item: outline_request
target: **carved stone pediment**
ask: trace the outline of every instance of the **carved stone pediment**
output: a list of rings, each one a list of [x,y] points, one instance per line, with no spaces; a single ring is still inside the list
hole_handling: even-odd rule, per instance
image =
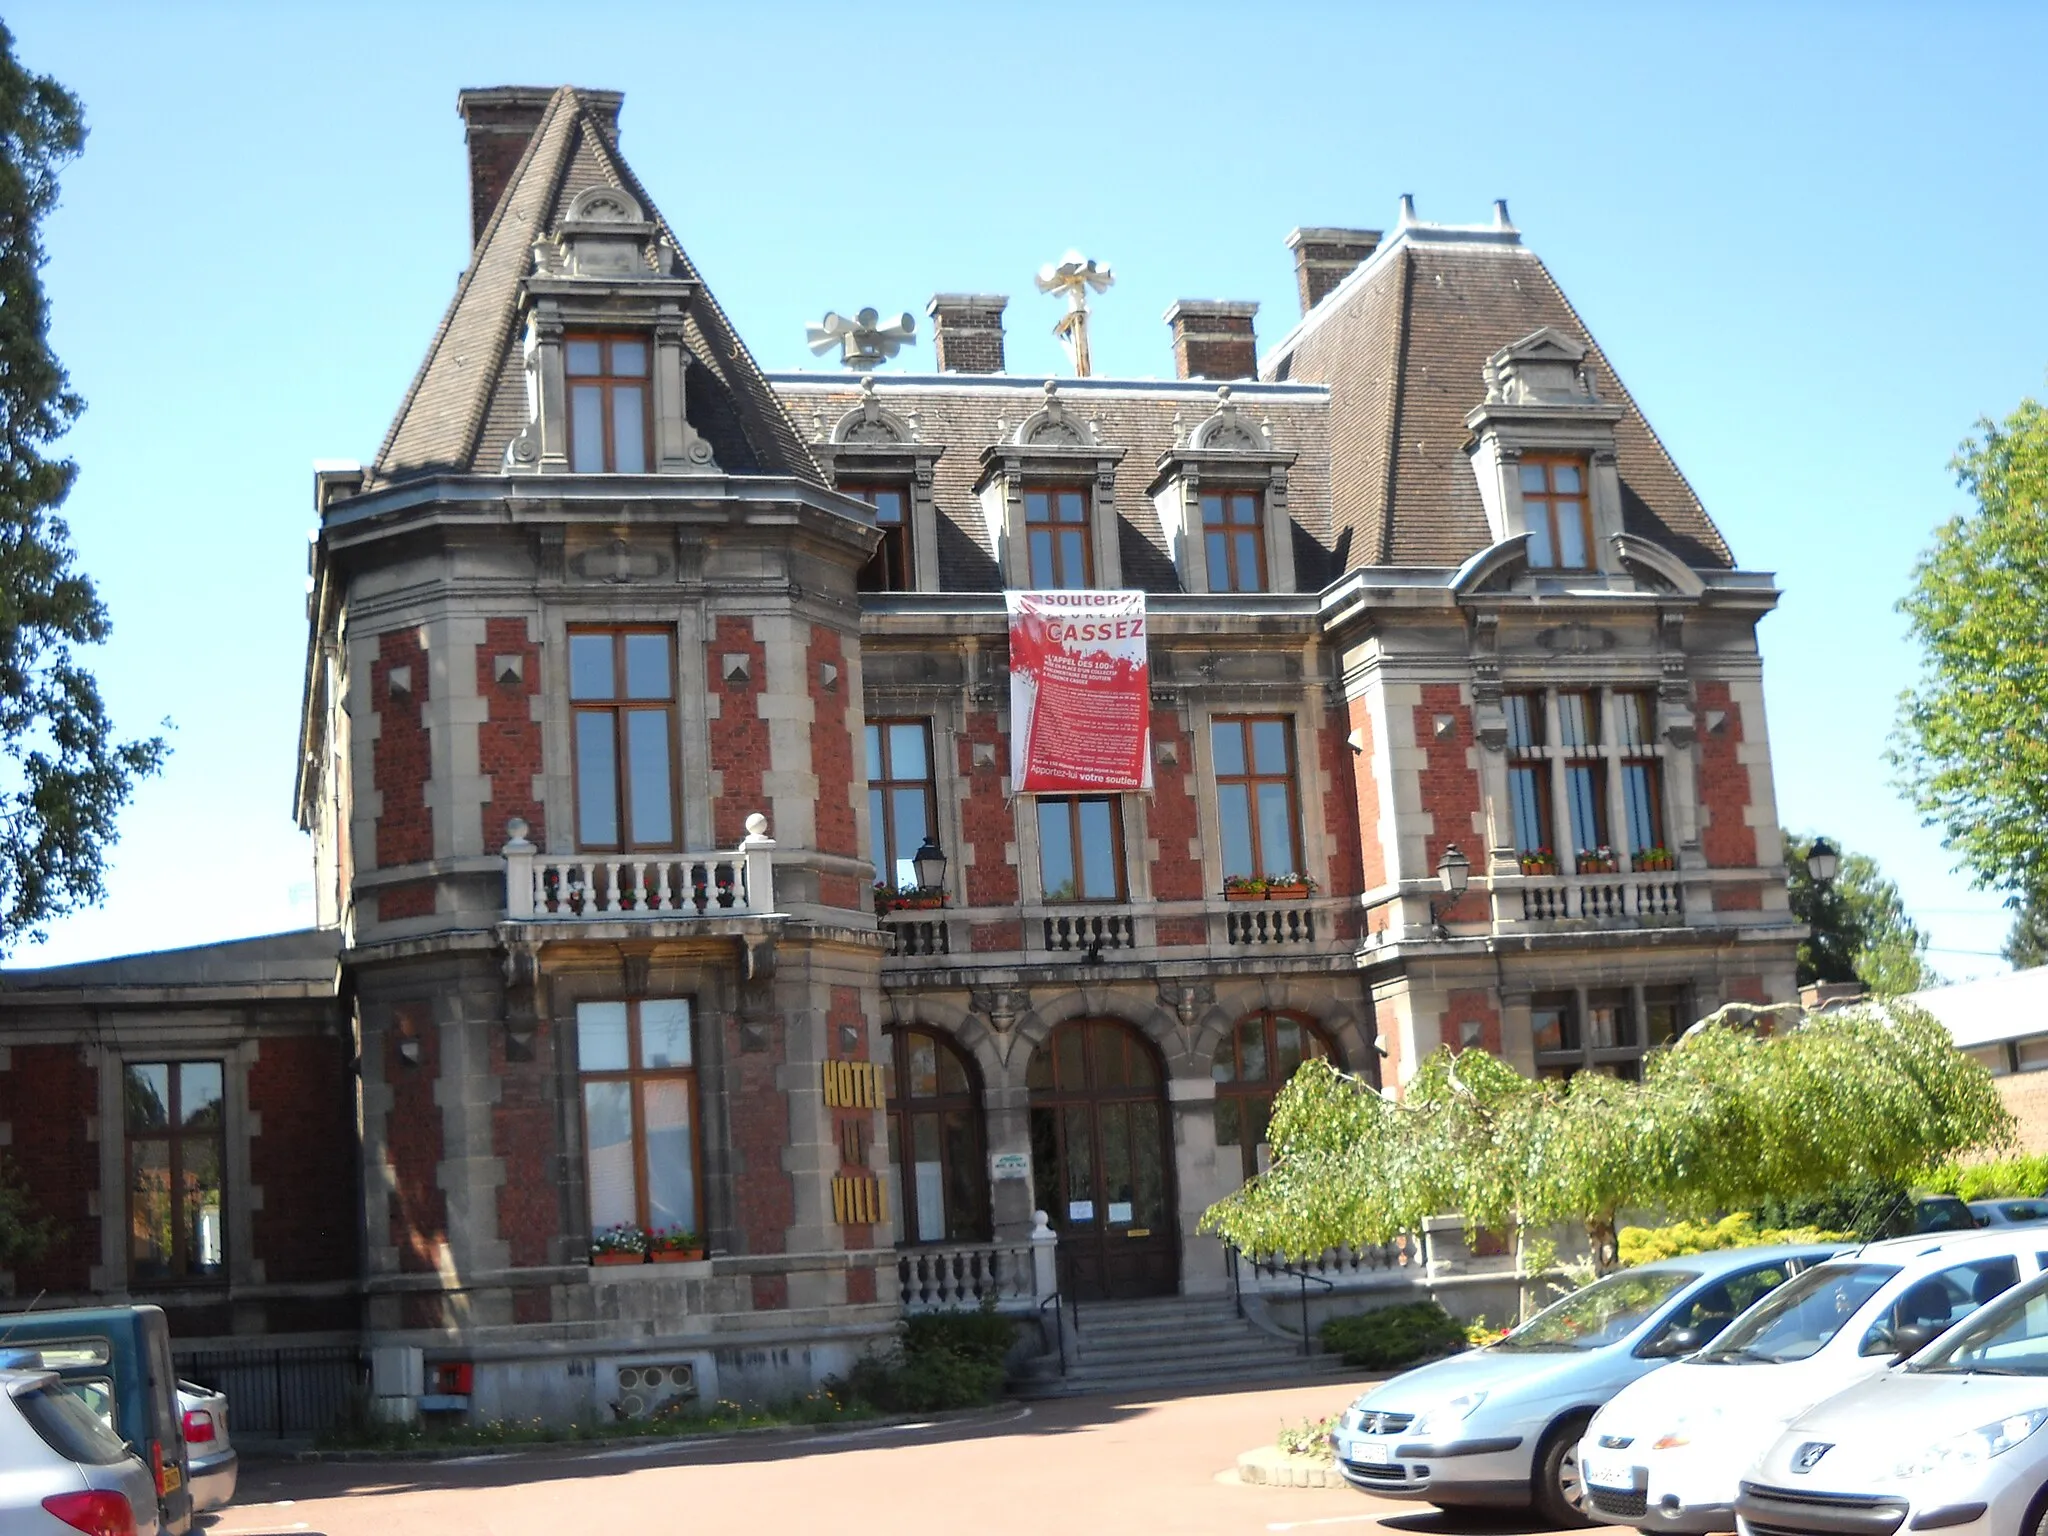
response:
[[[1484,364],[1483,373],[1489,404],[1526,405],[1577,405],[1598,403],[1583,364],[1588,350],[1583,343],[1554,327],[1545,327],[1492,354]]]

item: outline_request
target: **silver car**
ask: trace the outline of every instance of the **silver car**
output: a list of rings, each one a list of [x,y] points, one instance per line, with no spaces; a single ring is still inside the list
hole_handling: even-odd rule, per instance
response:
[[[1534,1508],[1552,1524],[1586,1524],[1585,1495],[1578,1467],[1578,1441],[1595,1410],[1629,1383],[1673,1359],[1699,1349],[1744,1310],[1793,1275],[1832,1256],[1834,1247],[1789,1246],[1721,1251],[1657,1262],[1610,1275],[1558,1302],[1487,1348],[1414,1369],[1366,1393],[1345,1415],[1333,1437],[1339,1471],[1353,1486],[1385,1497],[1426,1501],[1448,1510],[1479,1506]]]
[[[53,1372],[0,1369],[0,1532],[7,1536],[76,1536],[79,1531],[138,1536],[159,1536],[158,1499],[152,1473]]]
[[[1959,1536],[2040,1536],[2048,1527],[2048,1384],[2048,1275],[2043,1275],[1991,1302],[1903,1364],[1819,1402],[1790,1425],[1743,1479],[1736,1503],[1738,1526],[1748,1536],[1768,1533],[1941,1531]]]
[[[230,1440],[228,1402],[224,1394],[182,1379],[176,1385],[187,1459],[187,1474],[195,1514],[218,1509],[233,1499],[238,1479],[238,1455]]]

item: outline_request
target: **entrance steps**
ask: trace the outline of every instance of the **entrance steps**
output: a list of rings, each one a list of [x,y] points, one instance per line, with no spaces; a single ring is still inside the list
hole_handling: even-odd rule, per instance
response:
[[[1047,1357],[1039,1372],[1013,1385],[1019,1396],[1036,1397],[1336,1380],[1357,1374],[1331,1355],[1302,1355],[1299,1343],[1278,1338],[1237,1315],[1231,1296],[1182,1297],[1079,1303],[1077,1339],[1074,1312],[1069,1311],[1066,1339],[1067,1371],[1061,1376],[1056,1356]]]

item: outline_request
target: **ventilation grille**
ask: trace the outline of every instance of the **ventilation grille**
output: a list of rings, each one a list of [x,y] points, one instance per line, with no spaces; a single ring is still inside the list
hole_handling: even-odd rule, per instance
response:
[[[615,1410],[623,1419],[639,1419],[653,1416],[665,1409],[673,1411],[697,1396],[694,1366],[687,1362],[622,1366],[618,1373],[619,1395]]]

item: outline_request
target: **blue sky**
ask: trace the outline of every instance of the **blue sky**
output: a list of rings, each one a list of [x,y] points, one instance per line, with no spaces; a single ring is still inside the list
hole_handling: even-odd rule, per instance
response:
[[[98,667],[119,722],[138,732],[169,716],[176,755],[126,814],[104,908],[66,921],[13,963],[49,963],[281,929],[310,918],[309,850],[290,819],[313,458],[371,456],[465,263],[467,224],[459,86],[572,83],[624,89],[623,148],[765,367],[811,366],[802,328],[829,307],[915,311],[941,289],[1008,292],[1012,368],[1065,371],[1030,274],[1072,245],[1116,267],[1119,284],[1096,305],[1097,372],[1171,374],[1164,308],[1180,296],[1259,300],[1261,340],[1276,341],[1297,315],[1285,234],[1299,223],[1390,227],[1404,191],[1428,220],[1480,221],[1503,195],[1749,568],[1778,572],[1786,598],[1763,628],[1781,815],[1877,855],[1935,938],[1937,966],[1956,977],[1989,971],[2008,922],[1995,896],[1971,890],[1890,786],[1882,748],[1914,661],[1893,606],[1933,526],[1965,504],[1945,465],[1973,421],[2041,390],[2048,340],[2040,258],[2048,243],[2035,75],[2048,49],[2048,9],[2014,6],[1492,6],[1242,5],[549,5],[128,5],[39,0],[7,9],[21,57],[83,96],[92,135],[48,230],[54,342],[90,406],[68,445],[84,470],[67,515],[116,623]]]

